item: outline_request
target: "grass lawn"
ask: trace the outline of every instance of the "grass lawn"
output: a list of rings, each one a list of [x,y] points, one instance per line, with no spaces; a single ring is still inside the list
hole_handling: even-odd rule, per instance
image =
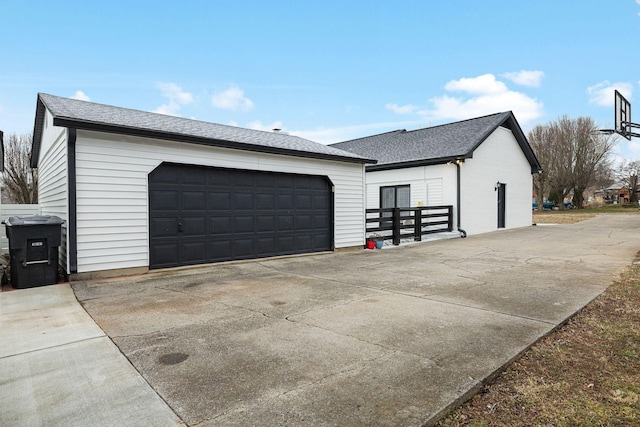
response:
[[[588,219],[603,214],[640,214],[637,204],[628,204],[626,205],[619,204],[615,205],[607,205],[600,207],[576,210],[576,209],[569,210],[547,211],[533,211],[533,223],[540,224],[562,224],[573,223]]]
[[[481,392],[439,422],[439,426],[633,426],[640,425],[640,252],[631,265],[594,301],[560,328],[537,343]],[[582,211],[541,213],[537,218],[556,219],[556,223],[598,214]],[[614,212],[638,214],[638,209],[619,209]]]

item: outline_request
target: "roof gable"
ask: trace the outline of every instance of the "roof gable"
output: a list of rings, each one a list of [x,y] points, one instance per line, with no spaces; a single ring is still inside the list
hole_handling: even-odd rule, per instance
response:
[[[540,169],[540,165],[526,138],[512,112],[503,112],[477,118],[411,131],[399,130],[343,142],[330,145],[333,147],[378,160],[376,165],[367,166],[367,170],[383,170],[434,164],[441,164],[453,160],[471,158],[476,148],[501,126],[511,130],[516,140],[530,164],[532,173],[537,173]]]
[[[365,158],[357,154],[344,151],[299,137],[282,133],[260,131],[130,109],[66,98],[40,93],[37,102],[31,163],[32,167],[37,167],[46,110],[52,114],[54,125],[63,127],[154,138],[243,150],[356,163],[375,163],[375,160]]]

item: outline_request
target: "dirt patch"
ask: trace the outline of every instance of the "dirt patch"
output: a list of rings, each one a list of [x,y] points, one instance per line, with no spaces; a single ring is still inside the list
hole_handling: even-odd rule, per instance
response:
[[[598,215],[610,215],[614,214],[635,215],[640,214],[640,210],[638,209],[636,203],[632,205],[610,205],[598,208],[594,208],[574,210],[570,210],[534,211],[533,214],[533,223],[540,224],[571,224],[592,218]]]
[[[607,290],[561,328],[535,345],[499,377],[471,400],[440,421],[439,426],[502,426],[525,425],[556,426],[580,425],[589,426],[640,425],[640,257],[632,263]]]
[[[547,213],[544,212],[540,213],[533,213],[533,223],[540,224],[571,224],[586,220],[594,217],[598,214],[592,213],[581,213],[573,212],[561,213],[551,212]]]

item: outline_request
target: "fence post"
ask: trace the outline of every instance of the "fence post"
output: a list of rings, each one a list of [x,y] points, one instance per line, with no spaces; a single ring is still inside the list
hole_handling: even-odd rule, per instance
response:
[[[422,229],[422,209],[418,207],[418,208],[415,209],[414,214],[414,241],[421,241]]]
[[[450,233],[453,229],[453,206],[448,206],[448,210],[447,208],[448,214],[448,230]]]
[[[393,213],[393,220],[392,233],[393,245],[400,245],[400,209],[398,208],[394,208]]]

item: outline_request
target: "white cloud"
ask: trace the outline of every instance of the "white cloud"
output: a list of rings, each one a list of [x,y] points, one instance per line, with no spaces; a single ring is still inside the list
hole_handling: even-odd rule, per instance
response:
[[[493,74],[485,74],[477,77],[467,78],[463,78],[456,80],[449,81],[445,86],[445,90],[450,91],[455,91],[466,92],[473,95],[483,95],[500,94],[505,92],[508,90],[506,85],[502,82],[497,80]]]
[[[154,110],[155,113],[165,114],[166,115],[179,116],[178,111],[185,105],[192,103],[194,98],[191,93],[183,91],[181,87],[174,83],[167,83],[161,82],[156,85],[161,91],[162,96],[169,99],[169,103],[161,105]]]
[[[587,88],[587,92],[589,95],[589,102],[601,106],[610,107],[614,107],[614,90],[618,90],[626,99],[630,100],[633,92],[633,86],[631,83],[623,82],[612,83],[606,80],[602,82]]]
[[[539,87],[544,74],[542,71],[529,71],[524,70],[517,72],[508,72],[501,75],[517,84],[530,87]]]
[[[640,160],[640,138],[633,138],[629,141],[619,136],[617,143],[614,147],[613,152],[613,159],[615,163],[619,164],[626,160],[634,161],[636,160]]]
[[[75,92],[75,94],[70,98],[73,99],[85,101],[90,101],[90,97],[87,95],[82,91],[79,90]]]
[[[220,109],[247,111],[253,109],[254,105],[252,101],[244,95],[244,91],[236,86],[232,86],[225,90],[225,91],[214,94],[212,98],[212,105]]]
[[[387,103],[385,106],[386,109],[392,111],[397,114],[406,114],[411,113],[419,109],[420,107],[409,104],[402,106],[399,105],[394,103]]]
[[[445,86],[445,90],[467,93],[460,96],[454,97],[446,94],[442,96],[436,97],[430,99],[431,108],[422,109],[416,113],[426,118],[434,120],[445,120],[449,119],[460,120],[506,111],[513,111],[516,117],[521,124],[537,119],[543,115],[543,104],[524,93],[511,90],[502,82],[496,79],[493,74],[487,74],[476,77],[464,78],[448,82]]]
[[[273,131],[273,129],[283,129],[283,122],[281,121],[276,121],[270,124],[263,124],[260,120],[256,120],[247,124],[247,128],[255,130],[269,131]]]

